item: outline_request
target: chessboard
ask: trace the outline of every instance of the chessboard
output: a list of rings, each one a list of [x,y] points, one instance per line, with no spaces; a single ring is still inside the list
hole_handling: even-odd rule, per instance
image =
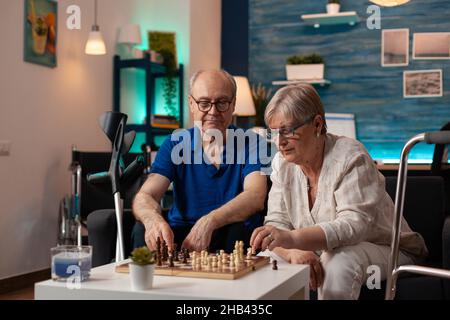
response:
[[[247,256],[243,254],[243,242],[236,242],[235,249],[232,253],[228,254],[221,250],[215,254],[208,253],[207,251],[195,252],[188,252],[185,250],[171,254],[166,252],[165,253],[163,248],[158,256],[154,271],[154,275],[185,277],[232,280],[238,279],[270,263],[270,258],[251,255],[251,247],[247,251]],[[123,263],[115,267],[116,272],[121,273],[129,273],[129,263]]]

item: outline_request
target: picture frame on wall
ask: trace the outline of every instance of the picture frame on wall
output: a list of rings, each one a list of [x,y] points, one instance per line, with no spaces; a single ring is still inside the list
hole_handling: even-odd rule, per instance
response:
[[[386,29],[382,30],[381,61],[382,67],[388,67],[409,66],[409,28],[404,28],[402,29]]]
[[[24,61],[31,63],[53,68],[57,66],[57,21],[58,3],[53,0],[24,0]]]
[[[404,71],[403,78],[404,98],[416,98],[439,97],[443,97],[443,88],[442,69],[435,69],[433,70],[426,70]]]
[[[414,33],[413,38],[413,59],[418,60],[443,60],[450,59],[450,32],[434,32],[430,33]]]

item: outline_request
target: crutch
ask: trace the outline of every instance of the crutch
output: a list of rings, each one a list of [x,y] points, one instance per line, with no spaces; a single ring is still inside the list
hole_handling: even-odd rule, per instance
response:
[[[389,259],[385,299],[390,300],[394,299],[396,292],[396,284],[398,277],[401,273],[408,272],[426,275],[446,278],[450,279],[450,270],[413,265],[408,265],[398,266],[398,262],[399,246],[401,230],[401,223],[403,215],[405,190],[406,188],[408,158],[410,150],[418,143],[424,141],[428,144],[450,144],[450,132],[446,131],[437,131],[439,132],[424,133],[417,135],[409,140],[405,145],[402,151],[401,156],[396,190],[395,209],[392,231],[391,251]]]
[[[88,182],[95,184],[110,182],[111,184],[114,202],[117,226],[116,255],[116,262],[124,261],[123,224],[122,226],[123,212],[123,199],[121,195],[121,185],[135,177],[144,167],[144,160],[142,156],[138,156],[125,170],[124,166],[122,156],[128,153],[134,141],[136,134],[134,130],[124,134],[124,131],[127,119],[127,115],[116,112],[107,112],[100,117],[100,124],[103,130],[112,143],[112,152],[110,166],[108,171],[94,174],[87,175]]]

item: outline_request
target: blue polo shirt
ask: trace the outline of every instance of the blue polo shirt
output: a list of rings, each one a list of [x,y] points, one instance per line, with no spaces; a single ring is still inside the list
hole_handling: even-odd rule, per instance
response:
[[[174,202],[168,214],[168,222],[171,227],[184,227],[194,225],[198,219],[230,201],[243,191],[244,180],[246,176],[253,172],[260,171],[261,167],[258,151],[259,135],[256,135],[257,144],[253,138],[246,138],[244,143],[239,143],[238,138],[228,139],[222,154],[222,162],[218,169],[205,158],[204,160],[199,128],[192,128],[177,131],[166,139],[160,148],[150,171],[164,176],[173,182]],[[246,223],[246,227],[252,227],[258,222],[259,216],[252,216]],[[233,130],[238,129],[232,125],[229,129]]]

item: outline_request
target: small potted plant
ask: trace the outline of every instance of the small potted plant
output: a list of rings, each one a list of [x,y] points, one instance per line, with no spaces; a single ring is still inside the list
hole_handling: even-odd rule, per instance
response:
[[[287,76],[287,80],[322,80],[324,77],[324,59],[319,55],[314,53],[310,55],[295,55],[291,56],[287,59],[286,72]]]
[[[252,95],[256,110],[255,127],[260,128],[265,128],[264,116],[266,107],[268,105],[269,101],[272,91],[271,89],[267,89],[266,87],[259,83],[257,86],[253,85],[251,89]]]
[[[326,7],[328,15],[329,14],[335,14],[339,13],[340,9],[340,0],[328,0],[328,3]]]
[[[144,290],[151,289],[153,284],[154,269],[155,261],[155,257],[156,253],[153,251],[151,251],[145,246],[133,250],[130,257],[132,261],[129,265],[129,268],[131,280],[131,286],[133,290]]]

